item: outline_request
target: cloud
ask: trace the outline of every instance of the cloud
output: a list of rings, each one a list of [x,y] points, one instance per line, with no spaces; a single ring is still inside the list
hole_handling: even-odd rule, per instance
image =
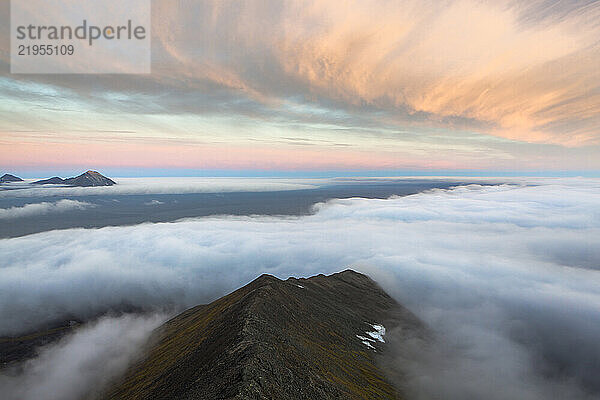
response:
[[[81,210],[95,206],[90,203],[67,199],[63,199],[55,202],[46,202],[27,204],[20,207],[13,207],[2,209],[0,207],[0,219],[10,219],[40,215],[51,213],[60,213],[75,210]]]
[[[150,202],[145,202],[144,205],[146,205],[151,206],[164,204],[164,202],[157,200],[153,199],[155,200],[148,201]]]
[[[528,348],[501,334],[494,334],[494,331],[502,331],[506,327],[494,326],[494,330],[481,329],[475,324],[469,324],[445,333],[444,337],[428,341],[412,336],[401,330],[388,332],[386,336],[392,350],[384,364],[388,370],[400,371],[392,379],[397,380],[400,386],[406,390],[408,398],[419,400],[442,399],[446,400],[477,399],[503,400],[509,398],[528,400],[553,398],[562,399],[593,399],[598,398],[584,390],[575,382],[552,375],[544,376],[538,370],[544,368],[544,361],[534,359]],[[499,324],[506,323],[508,317],[493,307],[481,306],[478,310],[470,309],[463,313],[451,312],[448,318],[458,318],[462,322],[475,319],[491,321],[496,317]],[[537,369],[530,368],[534,364]]]
[[[550,179],[521,184],[488,187],[471,185],[448,190],[433,190],[410,196],[385,199],[343,199],[317,205],[313,215],[298,217],[229,217],[190,219],[177,222],[85,230],[54,231],[0,241],[0,333],[7,334],[28,331],[41,324],[69,316],[84,318],[125,306],[150,310],[168,306],[181,308],[208,302],[266,272],[282,277],[329,273],[349,267],[368,273],[390,293],[431,326],[437,340],[428,351],[397,350],[398,365],[404,366],[411,392],[425,399],[428,394],[443,393],[445,398],[495,398],[503,387],[519,398],[536,399],[548,398],[548,393],[569,393],[571,398],[586,398],[585,391],[600,392],[595,372],[600,361],[600,270],[596,240],[600,235],[600,182],[592,179]]]
[[[521,141],[555,143],[570,146],[598,143],[597,129],[599,125],[597,103],[599,46],[598,41],[600,7],[594,4],[563,6],[554,14],[538,17],[531,10],[543,3],[538,1],[528,8],[513,2],[487,2],[464,0],[439,2],[421,1],[386,2],[375,1],[345,1],[342,9],[337,3],[293,1],[278,3],[252,1],[241,7],[216,2],[164,1],[157,4],[161,19],[153,21],[158,47],[156,53],[164,60],[177,60],[178,65],[158,70],[156,75],[172,77],[173,68],[186,78],[184,83],[210,81],[263,104],[276,105],[293,96],[316,99],[317,104],[334,104],[357,115],[371,107],[388,113],[383,120],[401,125],[457,126]],[[195,24],[198,14],[205,23]]]
[[[102,187],[64,187],[50,186],[25,188],[0,191],[0,198],[66,196],[130,195],[143,194],[174,194],[197,193],[246,192],[259,191],[263,192],[314,188],[324,183],[324,180],[314,179],[278,179],[226,178],[211,178],[179,177],[175,178],[116,178],[117,185]]]
[[[4,400],[33,400],[37,399],[56,400],[78,400],[84,398],[96,398],[111,380],[122,374],[131,362],[137,359],[152,330],[165,321],[165,316],[160,314],[145,316],[126,315],[118,317],[106,317],[77,330],[57,343],[43,348],[37,358],[27,361],[19,373],[0,375],[0,387]]]
[[[59,143],[78,164],[90,157],[105,163],[170,164],[184,161],[189,165],[204,165],[215,158],[220,165],[239,162],[259,150],[261,156],[247,162],[267,159],[286,163],[249,140],[258,137],[270,143],[269,149],[286,150],[288,157],[300,151],[277,142],[294,135],[309,138],[334,154],[347,154],[351,149],[335,149],[319,139],[370,149],[375,141],[379,157],[349,153],[343,166],[356,161],[388,159],[382,148],[392,142],[411,165],[424,165],[410,153],[421,150],[441,163],[451,157],[470,167],[482,159],[511,167],[516,159],[534,169],[536,161],[552,167],[555,160],[540,159],[538,146],[532,150],[523,143],[554,144],[545,150],[569,155],[572,162],[591,165],[597,157],[599,143],[600,44],[600,7],[597,2],[498,1],[450,0],[441,2],[408,0],[397,2],[377,0],[332,2],[308,1],[248,1],[242,6],[215,1],[163,0],[153,2],[153,73],[148,76],[98,76],[92,79],[71,76],[9,77],[0,80],[0,90],[5,106],[1,127],[7,142],[4,158],[15,162],[56,163],[52,151],[44,148]],[[244,147],[230,157],[231,144]],[[134,149],[144,141],[144,156]],[[224,141],[215,149],[205,142]],[[95,152],[84,150],[93,139]],[[155,151],[152,145],[162,147],[168,154]],[[316,161],[318,152],[308,154]],[[125,143],[131,148],[123,154]]]

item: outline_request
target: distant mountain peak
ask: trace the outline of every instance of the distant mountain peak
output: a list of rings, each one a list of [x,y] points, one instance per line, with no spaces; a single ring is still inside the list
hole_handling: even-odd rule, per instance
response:
[[[18,182],[22,182],[24,180],[14,175],[6,173],[1,177],[0,178],[0,183]]]
[[[389,382],[377,363],[378,354],[385,352],[385,329],[401,326],[403,331],[422,329],[420,321],[389,296],[371,278],[353,271],[348,270],[337,274],[282,280],[265,273],[245,286],[209,304],[194,307],[173,318],[158,329],[145,356],[107,394],[107,399],[266,399],[399,399],[397,389]]]
[[[112,180],[104,176],[98,172],[93,170],[89,170],[76,177],[65,179],[65,183],[74,186],[85,186],[83,187],[92,186],[111,186],[117,184]]]
[[[111,186],[117,183],[112,180],[104,176],[98,172],[93,170],[89,170],[77,176],[65,179],[58,177],[54,177],[47,179],[37,181],[32,184],[62,184],[72,186],[84,187],[101,186]]]

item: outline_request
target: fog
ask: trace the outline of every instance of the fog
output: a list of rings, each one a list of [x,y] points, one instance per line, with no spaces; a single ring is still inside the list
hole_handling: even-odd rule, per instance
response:
[[[117,185],[111,186],[89,187],[72,187],[57,185],[40,185],[30,186],[20,183],[4,185],[4,189],[11,190],[0,190],[0,198],[31,197],[72,196],[129,195],[144,194],[174,194],[197,193],[239,192],[252,191],[275,191],[313,188],[328,181],[321,179],[296,179],[288,178],[284,179],[246,178],[212,178],[184,177],[158,177],[156,178],[113,178]]]
[[[0,387],[2,391],[2,398],[6,400],[75,400],[83,398],[92,399],[97,398],[110,381],[122,374],[130,363],[138,358],[147,341],[149,334],[165,320],[165,316],[161,314],[142,316],[126,315],[118,317],[105,317],[63,338],[57,343],[47,346],[41,350],[38,357],[25,363],[20,371],[10,371],[4,375],[0,375]]]
[[[94,206],[90,203],[67,199],[63,199],[55,202],[48,202],[32,203],[19,207],[0,208],[0,219],[10,219],[33,216],[51,213],[57,213],[75,210],[80,210]]]
[[[584,399],[600,392],[596,371],[600,370],[600,251],[600,182],[593,180],[564,179],[539,181],[536,186],[506,185],[487,187],[471,185],[449,190],[432,190],[415,195],[385,199],[352,199],[336,200],[315,206],[314,215],[298,217],[215,217],[156,224],[48,232],[0,241],[0,334],[24,333],[52,320],[73,316],[84,318],[125,305],[150,310],[172,305],[181,308],[212,300],[266,272],[282,278],[335,272],[349,267],[368,274],[430,326],[435,340],[425,344],[416,339],[392,350],[409,392],[417,398],[503,398],[544,399],[564,396]]]

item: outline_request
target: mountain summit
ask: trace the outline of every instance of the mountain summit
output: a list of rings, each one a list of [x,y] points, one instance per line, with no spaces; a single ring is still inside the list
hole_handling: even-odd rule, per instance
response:
[[[24,180],[18,177],[7,173],[0,177],[0,183],[18,182],[22,182]]]
[[[399,394],[377,366],[377,357],[386,351],[385,328],[419,329],[421,324],[416,317],[397,303],[367,276],[348,270],[328,276],[320,275],[307,279],[290,278],[284,281],[270,275],[263,275],[247,285],[209,304],[191,308],[167,322],[157,330],[146,354],[107,395],[106,399],[282,399],[400,399]]]
[[[83,187],[102,186],[111,186],[117,183],[112,180],[104,176],[98,172],[93,170],[89,170],[84,173],[78,176],[65,179],[58,177],[54,177],[34,182],[31,184],[62,184],[66,185]]]
[[[98,171],[89,170],[84,173],[76,177],[69,178],[64,180],[66,184],[74,186],[82,186],[86,187],[91,186],[111,186],[116,184],[114,181],[100,174]]]

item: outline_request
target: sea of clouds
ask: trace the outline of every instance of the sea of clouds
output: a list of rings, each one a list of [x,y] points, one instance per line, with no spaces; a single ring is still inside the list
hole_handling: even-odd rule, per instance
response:
[[[197,177],[157,177],[153,178],[114,178],[117,184],[112,186],[86,187],[72,187],[61,185],[39,185],[31,186],[21,183],[13,183],[3,186],[12,190],[0,190],[0,199],[7,198],[32,197],[95,196],[124,195],[159,194],[216,193],[223,192],[259,192],[304,189],[314,188],[327,182],[323,179],[265,178],[233,178],[225,177],[221,178],[209,177],[205,178]],[[28,183],[35,181],[28,178]]]
[[[422,343],[418,338],[398,346],[392,354],[402,370],[403,385],[416,399],[503,399],[592,398],[600,393],[600,342],[600,181],[591,179],[538,180],[535,185],[464,186],[449,190],[433,190],[415,195],[385,199],[342,199],[316,205],[312,215],[299,217],[211,217],[156,224],[48,232],[0,241],[0,335],[21,333],[66,316],[85,318],[125,305],[147,310],[179,309],[212,300],[248,282],[263,272],[283,278],[335,272],[349,267],[368,274],[432,328],[434,343]],[[33,372],[41,374],[53,353],[49,350],[30,363],[22,376],[0,379],[0,390],[25,382],[48,382],[53,372],[41,379],[27,378]],[[61,347],[65,352],[78,337],[96,329],[92,327],[63,339]],[[113,340],[93,346],[102,353],[121,345],[118,334]],[[161,320],[150,313],[150,323],[135,331],[145,335]],[[105,381],[106,371],[98,371],[97,381]],[[76,399],[60,392],[64,399]],[[116,332],[122,324],[112,324]]]
[[[75,334],[41,349],[37,358],[26,361],[19,371],[10,371],[4,375],[0,375],[0,385],[3,399],[12,400],[36,399],[53,400],[71,400],[100,398],[103,390],[110,382],[124,372],[131,362],[139,358],[151,332],[165,320],[165,315],[156,313],[149,315],[125,315],[118,317],[104,317],[82,328]]]
[[[0,208],[0,220],[13,219],[17,218],[28,217],[52,213],[61,213],[74,210],[82,210],[87,208],[94,207],[91,203],[68,199],[62,199],[55,202],[45,202],[25,204],[24,206],[17,206],[6,208]]]

